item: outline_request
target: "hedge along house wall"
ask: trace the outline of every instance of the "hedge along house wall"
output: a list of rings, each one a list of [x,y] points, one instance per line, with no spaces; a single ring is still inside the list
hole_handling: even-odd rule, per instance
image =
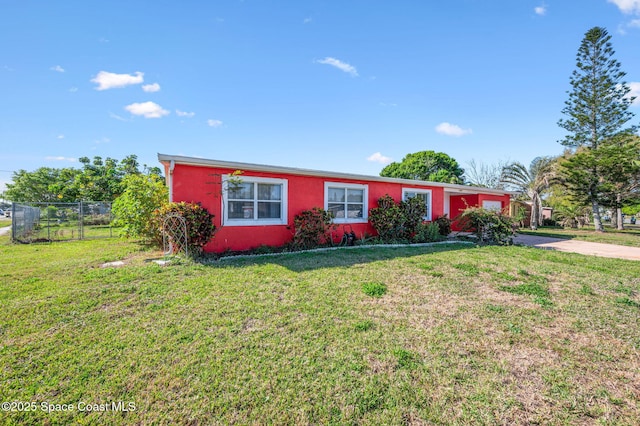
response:
[[[430,207],[429,220],[446,213],[453,217],[457,216],[460,203],[458,197],[465,196],[468,204],[489,200],[509,206],[510,196],[507,192],[458,185],[388,178],[253,164],[232,162],[159,154],[158,158],[164,166],[171,201],[199,202],[215,216],[215,224],[218,230],[213,240],[203,248],[208,252],[216,252],[248,250],[262,245],[281,246],[291,241],[294,233],[293,224],[295,215],[315,207],[327,209],[331,194],[339,194],[342,187],[345,191],[362,189],[365,195],[362,202],[347,203],[344,210],[353,208],[353,215],[360,211],[363,217],[347,219],[339,217],[333,220],[339,226],[335,236],[338,241],[342,236],[343,226],[354,231],[359,239],[366,234],[375,235],[375,231],[367,219],[370,208],[377,207],[377,200],[387,193],[397,201],[403,200],[403,193],[410,191],[430,194]],[[249,200],[239,201],[233,196],[239,196],[236,182],[259,185],[261,189],[273,190],[266,197],[280,196],[281,200],[255,199],[256,208],[251,208]],[[280,218],[264,218],[254,221],[248,218],[258,210],[269,216],[275,216],[280,206],[282,213]],[[230,207],[244,207],[244,212],[230,212]],[[340,208],[339,203],[332,203],[333,207]],[[242,172],[234,178],[236,171]]]

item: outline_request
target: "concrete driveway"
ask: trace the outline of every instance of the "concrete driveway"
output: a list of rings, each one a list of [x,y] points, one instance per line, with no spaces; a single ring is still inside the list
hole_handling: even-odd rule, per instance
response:
[[[588,242],[584,241],[568,239],[563,239],[530,235],[518,234],[514,239],[514,243],[550,250],[554,250],[603,257],[624,259],[631,260],[640,260],[640,247],[633,247],[609,244]]]

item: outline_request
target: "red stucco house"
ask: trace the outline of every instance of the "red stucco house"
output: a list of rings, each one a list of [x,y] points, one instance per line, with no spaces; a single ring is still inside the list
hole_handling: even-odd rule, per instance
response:
[[[377,206],[377,200],[387,193],[397,201],[417,196],[424,200],[427,207],[427,222],[445,213],[454,218],[469,205],[495,209],[509,209],[510,195],[505,191],[460,185],[373,176],[234,162],[160,154],[157,158],[164,166],[170,201],[199,202],[215,216],[215,224],[218,230],[214,238],[204,249],[209,252],[222,252],[226,250],[248,250],[262,245],[279,246],[291,241],[293,234],[293,219],[296,214],[314,207],[320,207],[333,213],[335,224],[349,226],[360,239],[364,234],[375,235],[375,231],[368,220],[369,209]]]

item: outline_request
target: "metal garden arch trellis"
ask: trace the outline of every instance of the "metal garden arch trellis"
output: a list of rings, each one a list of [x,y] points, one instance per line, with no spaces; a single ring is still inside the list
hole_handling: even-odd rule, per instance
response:
[[[164,217],[162,229],[163,239],[163,249],[165,255],[172,255],[184,252],[185,256],[188,256],[188,237],[186,219],[178,213],[169,213]]]

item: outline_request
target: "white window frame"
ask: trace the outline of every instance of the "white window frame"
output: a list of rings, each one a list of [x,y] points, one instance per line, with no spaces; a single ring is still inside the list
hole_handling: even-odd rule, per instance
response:
[[[342,188],[346,190],[348,189],[363,190],[363,217],[359,218],[333,218],[333,223],[339,224],[346,223],[368,223],[368,185],[364,184],[333,182],[325,182],[324,187],[324,209],[328,211],[329,209],[329,188]],[[347,215],[347,204],[349,204],[345,196],[345,215]]]
[[[288,225],[288,180],[284,179],[246,176],[241,177],[228,175],[222,175],[222,200],[223,222],[224,226],[253,226],[276,225]],[[281,217],[276,219],[272,218],[258,219],[259,218],[249,219],[234,219],[228,217],[228,191],[229,185],[239,181],[242,183],[254,183],[254,199],[245,201],[254,201],[254,214],[257,214],[257,205],[258,201],[257,196],[257,184],[261,183],[282,185],[281,198]]]
[[[433,203],[432,190],[428,189],[414,188],[406,188],[402,188],[402,200],[405,201],[413,197],[407,197],[407,192],[411,192],[415,193],[426,194],[428,195],[428,199],[427,214],[422,218],[426,221],[432,221],[432,207]]]

